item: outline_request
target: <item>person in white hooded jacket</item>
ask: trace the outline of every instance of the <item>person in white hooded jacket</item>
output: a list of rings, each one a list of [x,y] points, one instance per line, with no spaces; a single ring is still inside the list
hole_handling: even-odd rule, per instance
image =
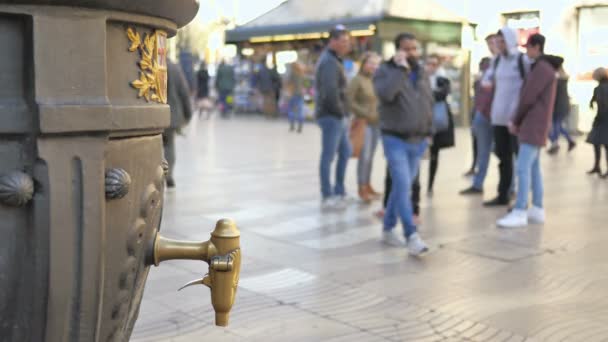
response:
[[[510,201],[510,194],[513,182],[514,170],[513,156],[517,153],[517,139],[509,131],[508,126],[518,107],[520,94],[526,75],[530,68],[530,61],[518,48],[517,34],[513,29],[506,27],[498,31],[496,38],[497,55],[492,62],[490,69],[486,74],[482,83],[483,87],[492,87],[494,91],[491,112],[491,119],[494,130],[495,155],[500,159],[499,167],[500,177],[497,197],[483,204],[486,206],[507,206]]]

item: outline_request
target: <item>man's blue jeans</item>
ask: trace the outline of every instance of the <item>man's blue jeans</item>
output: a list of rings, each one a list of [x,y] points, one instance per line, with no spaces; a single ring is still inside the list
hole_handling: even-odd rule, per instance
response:
[[[530,189],[532,190],[533,200],[532,202],[535,207],[543,208],[543,187],[542,176],[540,166],[540,147],[521,143],[517,160],[518,189],[517,194],[517,200],[515,205],[515,209],[522,210],[526,210],[528,206],[528,201]]]
[[[346,170],[348,161],[352,154],[352,150],[348,135],[348,118],[341,119],[328,116],[317,119],[322,132],[322,148],[320,164],[320,178],[323,200],[333,196],[342,196],[346,195],[344,183]],[[332,189],[330,177],[331,166],[337,153],[338,160],[336,168],[336,174],[335,185]]]
[[[473,122],[473,132],[477,140],[478,156],[478,170],[474,178],[473,185],[475,189],[483,190],[483,186],[486,178],[494,143],[493,132],[493,128],[490,120],[481,113],[480,112],[476,112]]]
[[[300,124],[304,122],[304,111],[303,113],[304,105],[304,100],[303,96],[299,95],[295,95],[290,98],[288,105],[288,115],[289,121],[292,125],[296,122],[300,123]]]
[[[425,141],[418,143],[409,143],[399,138],[385,134],[382,138],[383,142],[384,150],[392,180],[392,186],[385,213],[384,220],[384,230],[387,231],[394,229],[400,218],[403,225],[405,238],[408,238],[418,230],[413,219],[413,209],[411,199],[411,192],[412,184],[418,173],[420,160],[429,144]]]
[[[572,143],[573,141],[568,131],[564,126],[564,118],[554,118],[553,121],[552,128],[549,137],[550,141],[554,144],[556,144],[560,136],[562,135],[566,138],[569,143]]]

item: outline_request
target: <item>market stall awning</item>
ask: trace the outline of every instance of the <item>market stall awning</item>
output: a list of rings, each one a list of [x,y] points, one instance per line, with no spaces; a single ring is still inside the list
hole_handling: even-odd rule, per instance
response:
[[[248,41],[253,43],[271,41],[285,41],[303,39],[317,39],[324,38],[330,28],[338,24],[342,24],[350,31],[355,31],[355,33],[367,34],[370,29],[370,25],[380,20],[380,17],[367,17],[363,18],[357,18],[345,20],[330,20],[305,23],[300,23],[284,24],[268,26],[251,26],[253,27],[242,26],[226,32],[226,43],[234,43]],[[370,32],[372,36],[373,31]]]
[[[256,42],[319,38],[333,26],[343,24],[350,30],[363,35],[376,28],[371,25],[387,18],[417,21],[462,24],[466,19],[451,12],[433,0],[401,0],[397,1],[375,0],[288,0],[272,10],[246,24],[226,32],[226,43],[235,43],[249,41]]]

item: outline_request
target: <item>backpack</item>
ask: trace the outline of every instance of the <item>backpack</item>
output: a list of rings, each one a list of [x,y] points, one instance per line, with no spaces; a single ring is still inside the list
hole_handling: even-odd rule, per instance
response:
[[[518,58],[518,67],[521,79],[525,81],[526,75],[526,69],[525,69],[523,57],[524,57],[523,53],[519,53]],[[500,61],[500,54],[494,61],[493,70],[495,75],[497,67]]]

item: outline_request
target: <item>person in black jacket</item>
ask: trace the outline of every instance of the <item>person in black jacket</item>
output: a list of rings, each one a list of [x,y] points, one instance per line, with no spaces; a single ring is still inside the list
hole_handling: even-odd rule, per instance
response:
[[[455,145],[454,120],[448,105],[449,127],[445,130],[434,134],[431,148],[430,149],[430,163],[428,183],[427,186],[428,194],[432,195],[434,186],[435,178],[438,169],[439,161],[439,153],[441,149],[452,147]],[[449,79],[439,75],[439,70],[441,66],[441,59],[438,55],[434,54],[428,57],[426,63],[426,69],[431,81],[431,85],[435,102],[443,102],[447,104],[447,98],[451,91],[451,85]]]
[[[209,78],[210,78],[206,62],[205,61],[201,61],[196,77],[197,81],[196,98],[197,109],[201,116],[204,111],[208,111],[208,115],[210,112],[209,98]]]
[[[233,108],[233,100],[234,92],[236,85],[236,81],[235,68],[224,60],[223,60],[218,67],[216,75],[215,84],[218,94],[218,101],[221,107],[221,111],[222,117],[227,118],[232,110]]]
[[[189,87],[185,77],[180,66],[169,61],[167,62],[168,80],[167,85],[168,103],[170,107],[171,115],[171,121],[170,126],[163,133],[164,154],[169,166],[169,171],[166,179],[167,187],[171,188],[175,187],[175,183],[173,170],[176,161],[175,136],[190,120],[192,116],[192,110]]]
[[[410,254],[416,256],[426,253],[429,249],[417,232],[417,224],[414,220],[412,204],[410,200],[411,188],[419,169],[420,160],[428,145],[428,138],[432,132],[432,110],[433,98],[429,78],[423,68],[418,67],[419,54],[417,38],[409,33],[402,33],[395,38],[396,53],[393,58],[383,63],[374,76],[374,88],[379,101],[378,107],[384,152],[389,167],[392,184],[385,214],[382,241],[391,246],[404,246],[404,240],[395,233],[395,228],[400,220],[404,230],[405,244]]]
[[[348,161],[352,152],[348,134],[349,133],[348,108],[346,92],[347,84],[342,59],[351,51],[351,40],[349,32],[341,25],[330,31],[328,46],[321,55],[317,64],[315,75],[315,90],[316,118],[321,129],[322,147],[320,165],[320,178],[322,198],[322,205],[323,209],[343,208],[346,203],[345,176]],[[338,158],[336,169],[335,185],[331,186],[331,166],[337,154]]]
[[[606,156],[608,161],[608,75],[606,69],[602,68],[599,68],[593,72],[593,78],[600,83],[595,89],[593,97],[590,105],[592,109],[595,103],[597,110],[597,114],[594,120],[592,129],[587,139],[587,142],[593,145],[595,157],[594,166],[592,170],[587,173],[592,174],[599,174],[603,178],[608,178],[608,172],[602,175],[600,166],[601,152],[602,145],[606,151]]]
[[[552,129],[549,136],[551,143],[551,147],[546,151],[552,155],[559,153],[560,147],[558,141],[560,136],[562,135],[568,140],[568,152],[572,151],[576,146],[576,144],[564,126],[564,121],[568,117],[570,110],[570,101],[568,91],[568,76],[562,66],[558,73],[559,75],[556,94],[555,104],[553,114]]]
[[[278,112],[277,101],[277,84],[280,77],[274,67],[269,67],[263,60],[260,67],[260,69],[255,78],[255,82],[257,89],[262,96],[263,100],[263,112],[268,118],[276,117]]]

